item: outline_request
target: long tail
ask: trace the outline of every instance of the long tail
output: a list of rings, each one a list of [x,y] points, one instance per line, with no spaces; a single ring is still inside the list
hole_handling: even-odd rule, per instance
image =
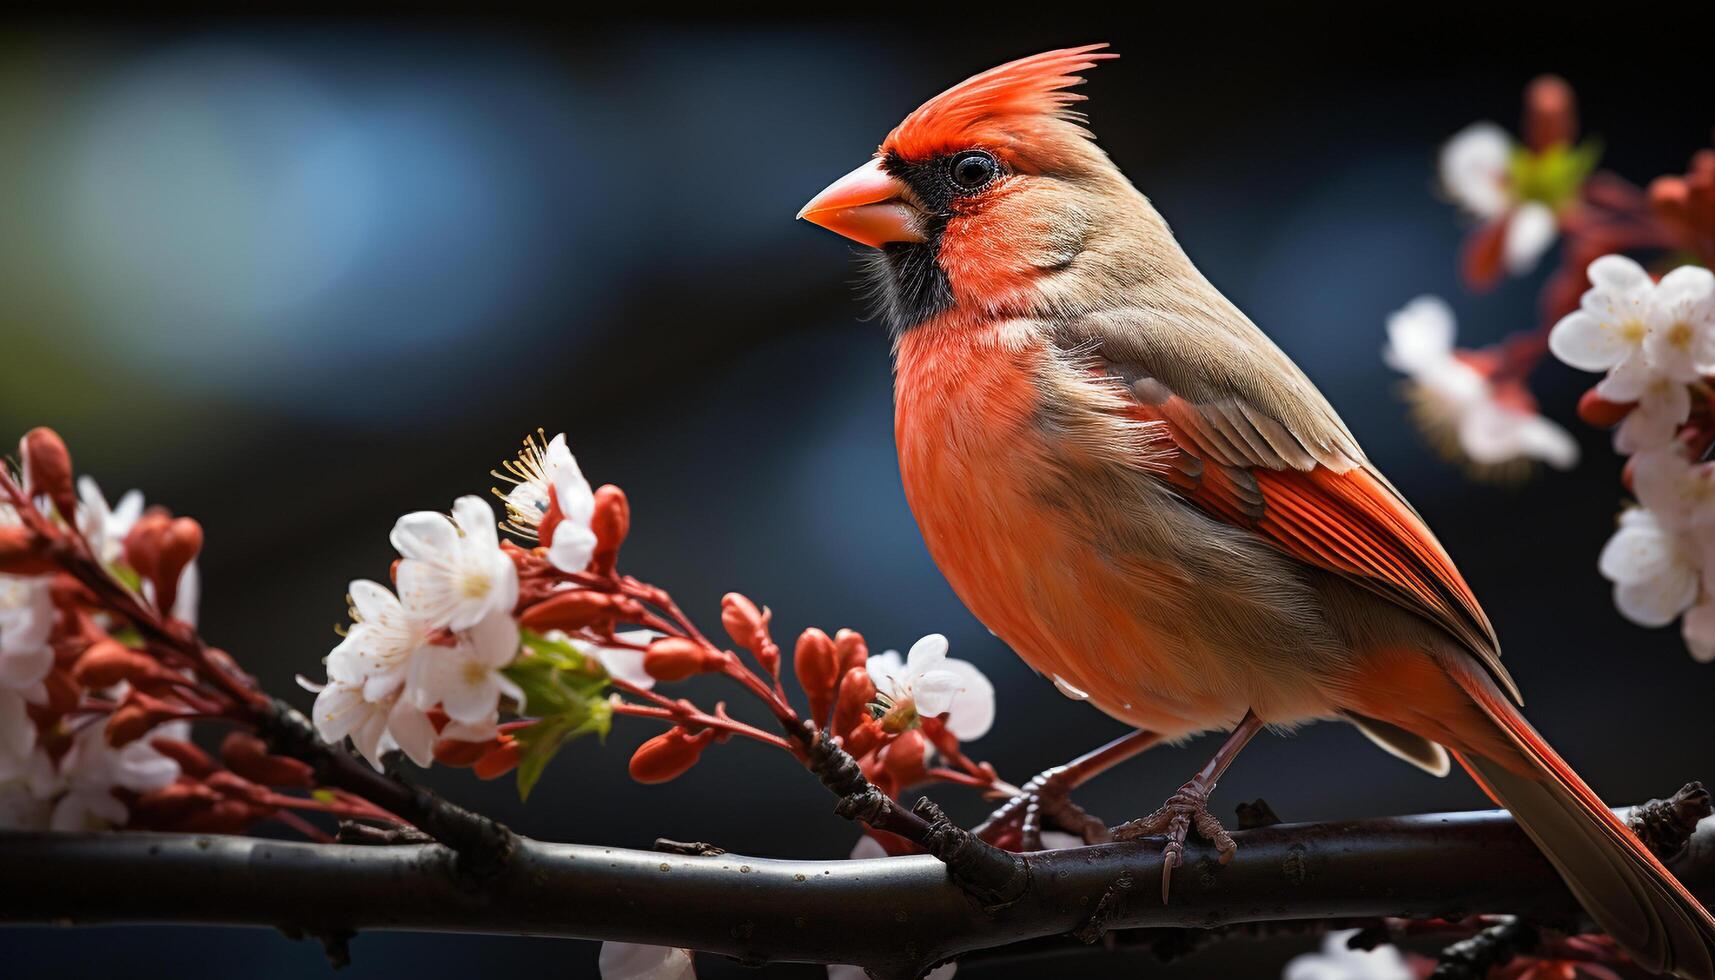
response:
[[[1471,740],[1490,751],[1455,751],[1455,757],[1492,798],[1511,811],[1524,831],[1533,839],[1598,925],[1624,947],[1642,968],[1696,980],[1715,980],[1715,919],[1605,805],[1594,792],[1525,720],[1485,674],[1461,665],[1449,671],[1494,728],[1488,739]]]

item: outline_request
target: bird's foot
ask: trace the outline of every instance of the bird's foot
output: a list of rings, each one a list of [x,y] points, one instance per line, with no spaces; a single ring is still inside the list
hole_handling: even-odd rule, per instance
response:
[[[1150,815],[1112,828],[1112,840],[1125,841],[1164,835],[1168,840],[1162,850],[1163,864],[1161,891],[1163,904],[1168,904],[1172,873],[1183,861],[1184,843],[1192,829],[1216,847],[1221,865],[1228,863],[1236,852],[1237,844],[1220,822],[1206,807],[1211,788],[1197,778],[1184,785],[1159,809]]]
[[[1111,839],[1105,822],[1092,815],[1071,800],[1070,791],[1078,782],[1075,770],[1067,766],[1059,766],[1040,773],[1025,784],[1018,793],[991,814],[975,831],[979,838],[991,844],[1021,851],[1042,850],[1041,833],[1045,827],[1059,828],[1080,838],[1087,844],[1103,843]]]

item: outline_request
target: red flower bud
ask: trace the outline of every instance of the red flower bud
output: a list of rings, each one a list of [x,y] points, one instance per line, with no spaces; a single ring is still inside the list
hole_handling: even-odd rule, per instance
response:
[[[16,525],[0,526],[0,573],[16,575],[37,575],[55,571],[54,563],[40,551],[35,535],[26,527]]]
[[[166,524],[160,536],[157,564],[151,576],[154,583],[157,609],[170,613],[174,605],[181,574],[200,552],[204,539],[201,525],[192,518],[179,517]]]
[[[551,542],[558,525],[565,517],[559,505],[555,488],[550,484],[547,489],[548,501],[547,509],[540,518],[537,525],[537,539],[544,547]]]
[[[902,733],[883,749],[883,767],[895,784],[903,788],[921,781],[925,778],[926,741],[921,730],[912,729]]]
[[[163,541],[172,521],[171,516],[162,508],[151,508],[137,520],[127,535],[124,545],[127,564],[145,578],[153,580],[159,568]]]
[[[839,671],[842,676],[852,668],[865,666],[868,656],[867,644],[863,636],[855,630],[841,628],[835,636],[835,642],[839,664]]]
[[[110,716],[105,729],[105,739],[112,747],[121,747],[144,736],[158,725],[182,716],[186,712],[177,705],[137,690],[131,690]]]
[[[1506,215],[1474,228],[1467,236],[1461,250],[1461,273],[1467,287],[1476,292],[1487,292],[1498,283],[1504,271],[1504,252],[1508,222]]]
[[[149,740],[149,745],[157,751],[177,762],[181,770],[186,776],[201,779],[216,771],[217,767],[211,758],[199,747],[189,742],[160,736]]]
[[[587,627],[612,623],[633,612],[633,603],[623,597],[585,589],[573,589],[553,593],[550,597],[527,608],[519,615],[519,622],[523,627],[540,633],[552,630],[573,631]]]
[[[20,456],[23,463],[25,490],[30,497],[48,496],[62,517],[69,521],[75,520],[77,499],[73,483],[73,471],[68,449],[59,435],[49,428],[38,427],[25,434],[20,444]]]
[[[833,731],[840,735],[847,735],[860,723],[870,717],[868,706],[876,698],[876,688],[864,667],[854,667],[847,671],[840,683],[837,701],[833,717]]]
[[[55,718],[62,717],[75,709],[81,699],[82,688],[69,671],[62,668],[56,667],[47,674],[43,681],[48,701],[40,707]],[[32,709],[39,707],[31,704]]]
[[[226,735],[221,747],[222,762],[233,772],[253,782],[268,786],[309,786],[314,784],[314,771],[311,766],[297,759],[271,754],[264,741],[246,732],[235,730]]]
[[[834,642],[824,631],[812,627],[801,633],[794,650],[794,670],[800,686],[809,698],[811,720],[819,726],[827,724],[839,678],[839,656]]]
[[[133,821],[152,827],[158,827],[181,818],[186,814],[209,806],[221,800],[221,795],[196,779],[181,776],[177,781],[164,787],[140,795],[131,807]]]
[[[1581,420],[1594,427],[1601,428],[1610,428],[1620,423],[1634,407],[1636,403],[1617,403],[1608,400],[1599,395],[1596,388],[1592,387],[1580,397],[1577,408],[1577,413]]]
[[[475,762],[473,770],[479,779],[490,780],[500,777],[516,768],[521,758],[522,746],[517,740],[507,735],[501,735],[491,746],[490,750]]]
[[[682,637],[662,637],[652,642],[645,653],[643,663],[644,671],[657,680],[667,682],[679,681],[701,673],[718,671],[726,664],[725,652],[710,650],[692,640]]]
[[[772,646],[768,631],[769,614],[759,610],[751,600],[739,593],[729,593],[722,598],[721,620],[724,628],[736,644],[760,655],[762,646]]]
[[[237,799],[264,805],[263,801],[269,796],[269,790],[264,786],[256,783],[232,771],[218,770],[204,779],[205,784],[230,799]]]
[[[843,736],[843,749],[855,758],[862,759],[890,736],[875,718],[864,718],[850,731]]]
[[[678,777],[695,765],[704,749],[713,739],[714,731],[706,729],[694,735],[679,726],[668,731],[649,740],[639,747],[630,760],[629,771],[635,781],[646,784],[663,783]]]
[[[72,669],[72,677],[82,686],[93,689],[104,689],[124,681],[138,682],[153,679],[161,672],[160,666],[150,657],[127,647],[109,637],[90,645],[76,661]]]
[[[610,483],[594,490],[595,505],[590,527],[597,538],[591,561],[591,569],[600,574],[611,574],[617,562],[618,553],[628,533],[630,522],[629,503],[623,491]]]
[[[278,812],[277,808],[253,803],[233,798],[223,798],[204,808],[193,810],[172,823],[171,829],[188,833],[241,835],[254,824],[273,816]]]
[[[1525,102],[1524,135],[1526,144],[1535,152],[1540,153],[1554,146],[1570,146],[1576,137],[1577,127],[1576,101],[1571,86],[1562,78],[1552,75],[1543,75],[1533,80],[1526,89]]]
[[[434,747],[434,759],[444,765],[459,768],[472,766],[484,755],[494,748],[493,740],[481,742],[470,742],[451,739],[442,739],[437,741]]]

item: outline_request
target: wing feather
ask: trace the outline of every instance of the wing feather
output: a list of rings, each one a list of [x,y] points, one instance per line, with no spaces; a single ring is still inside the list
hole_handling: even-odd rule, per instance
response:
[[[1493,626],[1451,559],[1416,511],[1366,460],[1353,437],[1316,388],[1247,320],[1254,337],[1228,331],[1199,337],[1196,351],[1185,350],[1184,335],[1172,333],[1173,319],[1151,319],[1148,310],[1111,311],[1073,324],[1061,348],[1091,359],[1088,369],[1122,381],[1133,396],[1132,411],[1136,419],[1162,423],[1171,445],[1166,451],[1166,479],[1186,500],[1219,520],[1250,529],[1295,558],[1341,575],[1435,622],[1463,642],[1516,701],[1519,690],[1501,664]]]

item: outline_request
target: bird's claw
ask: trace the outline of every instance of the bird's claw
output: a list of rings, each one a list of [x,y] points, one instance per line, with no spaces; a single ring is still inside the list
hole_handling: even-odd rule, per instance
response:
[[[1184,785],[1160,809],[1145,817],[1133,820],[1114,828],[1110,837],[1117,841],[1128,841],[1165,835],[1167,841],[1162,850],[1163,867],[1161,893],[1164,906],[1169,901],[1172,872],[1184,863],[1184,843],[1192,829],[1216,847],[1221,865],[1229,863],[1237,849],[1236,843],[1221,823],[1207,808],[1208,791],[1195,780]]]
[[[1041,833],[1045,826],[1059,827],[1079,837],[1087,844],[1106,843],[1110,838],[1106,824],[1086,811],[1071,800],[1072,773],[1066,766],[1061,766],[1041,772],[1021,787],[1020,792],[994,811],[976,830],[977,836],[986,842],[1023,851],[1033,851],[1042,849]]]

